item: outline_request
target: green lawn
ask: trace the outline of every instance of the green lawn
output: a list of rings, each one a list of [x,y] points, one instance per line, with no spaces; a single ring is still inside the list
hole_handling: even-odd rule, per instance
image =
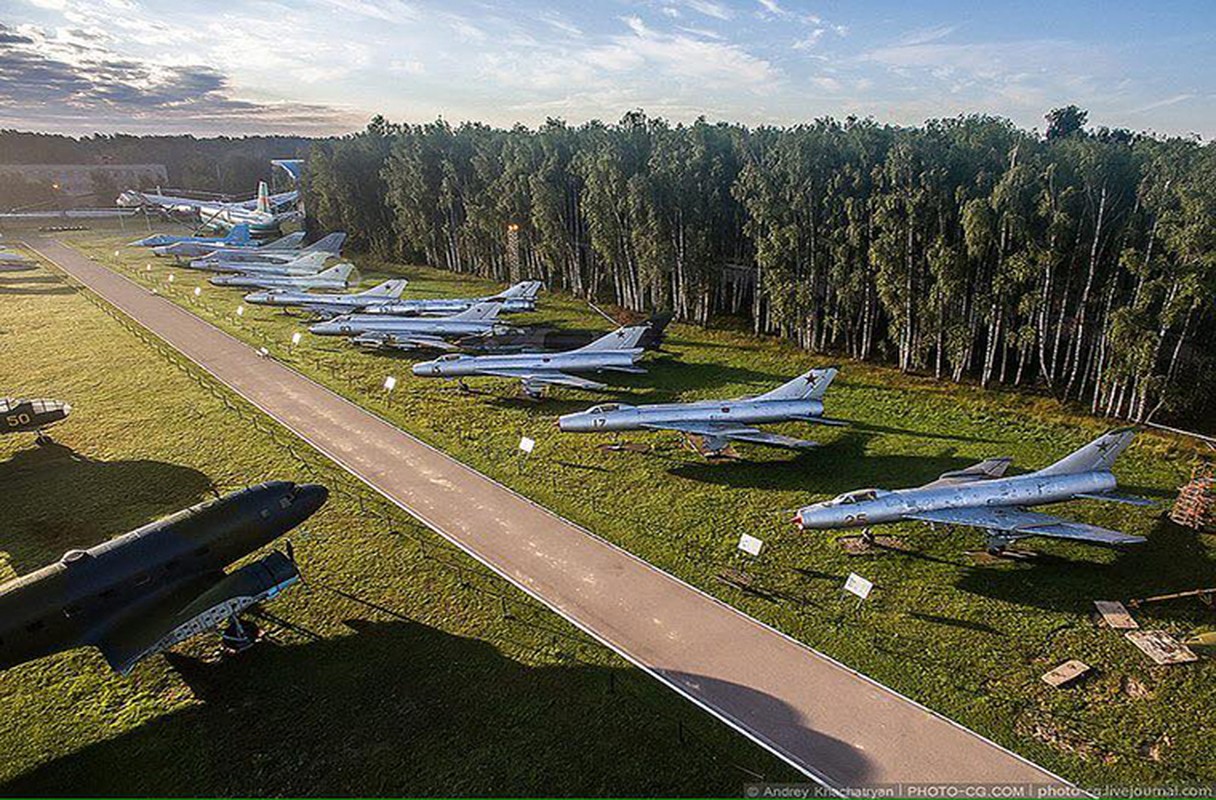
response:
[[[211,495],[267,479],[320,480],[333,490],[329,504],[292,537],[307,585],[291,590],[267,609],[291,627],[269,626],[270,641],[238,657],[221,660],[215,637],[200,638],[140,665],[128,679],[112,675],[96,650],[80,649],[0,672],[0,791],[7,795],[389,795],[736,794],[752,772],[790,780],[792,771],[688,705],[450,547],[399,511],[389,515],[376,497],[236,397],[192,377],[94,303],[43,271],[0,276],[0,385],[8,395],[58,397],[73,404],[73,416],[51,431],[55,444],[38,448],[29,434],[0,438],[0,581],[32,571],[72,548],[89,546]]]
[[[1049,399],[943,384],[849,361],[827,395],[827,414],[854,422],[850,429],[784,425],[781,432],[814,437],[825,445],[805,455],[743,445],[743,462],[707,463],[669,434],[631,436],[656,445],[653,454],[601,453],[595,447],[611,438],[559,434],[553,417],[604,400],[606,395],[561,389],[540,405],[519,400],[514,382],[490,379],[473,381],[482,393],[463,396],[450,384],[410,376],[408,358],[360,352],[335,339],[308,336],[293,351],[289,339],[305,322],[285,312],[247,306],[239,319],[240,292],[209,287],[203,277],[120,244],[130,237],[83,234],[70,237],[81,249],[196,310],[203,317],[261,347],[464,461],[722,599],[1070,778],[1089,784],[1216,779],[1207,717],[1216,709],[1216,669],[1211,661],[1171,668],[1155,667],[1119,635],[1093,624],[1091,603],[1214,584],[1213,539],[1174,527],[1155,509],[1080,502],[1057,512],[1150,537],[1145,547],[1123,553],[1047,541],[1033,543],[1041,557],[1029,562],[976,563],[965,551],[982,547],[979,534],[906,525],[886,529],[903,547],[859,556],[845,554],[833,534],[798,533],[788,524],[789,509],[854,488],[911,486],[992,455],[1013,455],[1017,470],[1041,467],[1097,436],[1108,424],[1071,413]],[[728,330],[673,326],[664,355],[649,360],[649,375],[624,377],[610,398],[639,402],[728,396],[765,390],[811,366],[830,363],[787,345]],[[1166,502],[1189,473],[1196,452],[1183,440],[1144,433],[1116,466],[1125,490]],[[419,268],[362,261],[364,286],[391,274],[410,277],[409,295],[485,294],[497,288],[480,280]],[[1138,613],[1142,625],[1184,633],[1211,621],[1202,606],[1181,601]],[[608,323],[573,298],[546,294],[532,321],[607,328]],[[1045,670],[1072,657],[1095,666],[1095,675],[1072,690],[1054,691],[1038,679]],[[851,570],[874,580],[880,589],[858,614],[839,588]],[[725,567],[746,567],[759,591],[746,594],[717,578]],[[761,558],[746,560],[734,547],[744,530],[766,542]],[[537,440],[537,450],[525,463],[516,456],[518,438],[525,434]],[[381,387],[387,374],[401,381],[387,402]]]

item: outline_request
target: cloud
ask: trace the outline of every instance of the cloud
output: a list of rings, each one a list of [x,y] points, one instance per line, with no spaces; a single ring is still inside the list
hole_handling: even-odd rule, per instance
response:
[[[120,119],[125,126],[167,128],[184,121],[194,128],[221,127],[226,130],[238,127],[245,130],[298,129],[303,126],[315,129],[349,129],[351,113],[326,106],[286,102],[260,103],[235,97],[224,73],[206,65],[174,65],[121,56],[111,51],[95,37],[81,36],[79,30],[54,33],[30,25],[14,29],[0,24],[0,118],[20,118],[23,124],[85,125],[94,129]]]
[[[709,0],[684,0],[686,6],[691,9],[703,15],[715,18],[721,20],[729,20],[733,18],[734,14],[729,8],[716,2]]]
[[[906,33],[900,37],[898,44],[904,46],[920,45],[939,40],[948,36],[956,30],[956,26],[943,25],[933,27],[917,29]]]

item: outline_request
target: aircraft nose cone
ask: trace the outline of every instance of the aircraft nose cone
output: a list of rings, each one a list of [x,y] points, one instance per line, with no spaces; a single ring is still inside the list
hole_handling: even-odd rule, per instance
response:
[[[420,362],[413,365],[411,369],[413,374],[416,376],[424,376],[431,374],[430,370],[433,362]]]
[[[318,484],[303,484],[296,487],[295,499],[294,504],[304,512],[304,517],[310,516],[325,504],[329,495],[328,487]]]
[[[62,408],[63,413],[65,416],[71,413],[72,407],[69,403],[63,403]]]

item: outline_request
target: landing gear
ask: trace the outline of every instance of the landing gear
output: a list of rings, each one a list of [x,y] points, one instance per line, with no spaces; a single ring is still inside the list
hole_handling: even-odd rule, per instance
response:
[[[254,645],[260,636],[260,631],[254,623],[248,621],[242,622],[238,615],[229,616],[229,621],[221,633],[222,642],[226,650],[235,653],[243,652]]]
[[[862,530],[859,538],[861,542],[867,546],[874,546],[876,543],[876,539],[871,529],[867,527]]]
[[[992,556],[1000,556],[1004,554],[1008,546],[1012,544],[1013,539],[993,531],[987,531],[985,545],[987,553]]]
[[[41,429],[36,432],[36,445],[45,447],[53,443],[53,439]]]

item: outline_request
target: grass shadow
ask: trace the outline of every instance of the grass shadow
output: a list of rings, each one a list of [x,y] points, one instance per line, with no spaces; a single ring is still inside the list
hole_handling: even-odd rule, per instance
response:
[[[18,451],[0,465],[0,486],[4,486],[5,522],[0,529],[0,551],[6,552],[11,567],[21,575],[51,562],[69,548],[88,547],[206,498],[213,484],[206,474],[187,467],[153,460],[97,461],[82,455],[65,445],[54,442]],[[107,526],[102,529],[97,520],[107,520]]]

